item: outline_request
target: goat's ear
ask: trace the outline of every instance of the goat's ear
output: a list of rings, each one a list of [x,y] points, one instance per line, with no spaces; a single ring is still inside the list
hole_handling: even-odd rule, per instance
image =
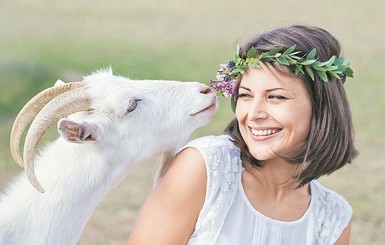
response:
[[[65,118],[62,118],[58,123],[58,130],[62,137],[68,141],[77,143],[81,143],[100,140],[99,139],[97,129],[97,127],[84,121],[79,122]]]
[[[54,87],[60,86],[65,84],[65,82],[63,82],[63,81],[59,79],[59,80],[56,81],[54,85]]]

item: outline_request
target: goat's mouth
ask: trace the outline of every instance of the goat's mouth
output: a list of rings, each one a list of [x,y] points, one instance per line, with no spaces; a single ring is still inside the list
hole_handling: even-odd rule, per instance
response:
[[[190,114],[190,116],[196,116],[196,115],[212,111],[215,111],[216,107],[216,101],[214,101],[214,102],[210,104],[210,105],[203,109],[197,112]]]

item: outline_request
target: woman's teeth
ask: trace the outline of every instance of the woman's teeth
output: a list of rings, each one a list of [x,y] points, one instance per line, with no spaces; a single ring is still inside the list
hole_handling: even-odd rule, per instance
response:
[[[266,136],[274,134],[280,131],[280,129],[273,129],[263,130],[259,130],[251,128],[251,133],[256,136]]]

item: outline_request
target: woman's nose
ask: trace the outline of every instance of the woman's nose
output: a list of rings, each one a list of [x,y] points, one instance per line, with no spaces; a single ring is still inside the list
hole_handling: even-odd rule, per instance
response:
[[[255,120],[264,119],[268,118],[268,114],[267,112],[265,103],[256,99],[255,99],[252,104],[252,105],[249,110],[248,115],[248,119],[251,120]]]

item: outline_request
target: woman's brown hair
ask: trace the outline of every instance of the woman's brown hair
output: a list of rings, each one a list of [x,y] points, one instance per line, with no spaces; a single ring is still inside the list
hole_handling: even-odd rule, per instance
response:
[[[343,80],[334,78],[330,78],[328,82],[322,81],[316,73],[314,81],[306,75],[300,75],[310,96],[312,105],[312,116],[309,133],[306,141],[292,152],[285,156],[281,156],[289,162],[298,165],[298,169],[295,178],[300,186],[320,177],[320,176],[330,174],[350,162],[356,157],[358,153],[354,146],[354,132],[350,108],[343,85]],[[341,46],[337,39],[325,30],[317,27],[298,25],[292,25],[292,26],[280,28],[253,37],[241,45],[239,54],[241,58],[246,58],[247,51],[253,46],[259,54],[270,50],[274,48],[281,47],[284,51],[295,44],[296,46],[296,51],[301,51],[302,55],[308,53],[314,48],[316,48],[318,61],[326,61],[334,55],[339,56],[341,51]],[[240,133],[237,119],[233,119],[224,131],[233,138],[234,142],[241,150],[241,159],[254,167],[263,167],[262,163],[253,157],[250,153],[247,146]],[[280,71],[287,74],[287,69],[282,69],[280,64],[271,64]],[[292,70],[290,75],[294,75],[294,71]],[[238,95],[235,95],[235,102]]]

